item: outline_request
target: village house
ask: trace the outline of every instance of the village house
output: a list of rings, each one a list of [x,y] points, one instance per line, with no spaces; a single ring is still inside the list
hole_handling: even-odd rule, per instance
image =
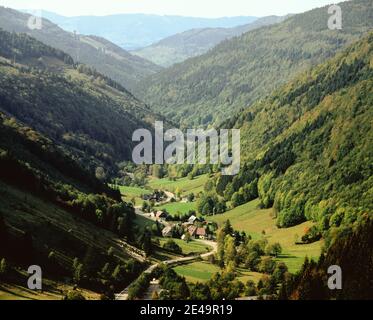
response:
[[[155,218],[158,220],[165,220],[168,216],[168,214],[164,211],[157,211],[155,215]]]
[[[197,228],[196,232],[195,234],[197,238],[198,236],[198,238],[203,240],[206,239],[207,235],[206,229],[204,228]]]
[[[193,225],[192,225],[187,228],[187,232],[190,234],[191,238],[195,238],[196,236],[197,227]]]
[[[162,236],[166,238],[172,238],[173,234],[173,230],[171,226],[169,226],[165,227],[162,231]]]
[[[193,224],[199,219],[194,215],[193,215],[188,219],[188,223]]]

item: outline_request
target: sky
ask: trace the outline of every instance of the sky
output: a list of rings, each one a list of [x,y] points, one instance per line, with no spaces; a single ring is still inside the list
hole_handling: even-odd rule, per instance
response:
[[[98,0],[0,0],[0,5],[17,9],[41,9],[67,16],[90,15],[106,15],[124,13],[139,13],[165,15],[173,15],[214,18],[218,17],[235,16],[253,16],[284,15],[288,13],[300,13],[318,7],[333,3],[333,0],[104,0],[106,1]]]

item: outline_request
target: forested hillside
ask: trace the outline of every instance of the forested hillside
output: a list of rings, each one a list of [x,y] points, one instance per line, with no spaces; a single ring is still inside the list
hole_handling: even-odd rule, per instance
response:
[[[48,46],[24,34],[9,33],[0,29],[0,230],[1,292],[4,284],[11,289],[25,287],[27,266],[36,264],[43,266],[44,291],[57,298],[71,293],[57,289],[79,286],[80,290],[89,290],[95,293],[97,298],[113,298],[113,294],[138,276],[144,260],[142,250],[142,234],[134,227],[135,211],[132,205],[122,202],[120,192],[109,188],[106,183],[112,175],[117,173],[117,162],[131,159],[132,132],[139,128],[150,128],[155,116],[140,102],[119,84],[84,65],[75,63],[68,54]],[[65,284],[65,278],[71,279],[70,285]]]
[[[11,9],[5,8],[0,6],[0,28],[10,32],[25,33],[48,45],[61,50],[72,56],[75,61],[83,63],[95,69],[119,83],[129,90],[132,90],[139,81],[152,74],[161,70],[161,68],[152,63],[137,56],[132,55],[123,49],[107,40],[98,37],[79,35],[65,31],[56,25],[45,19],[42,20],[42,28],[33,30],[29,29],[27,25],[30,15]]]
[[[329,17],[327,7],[312,10],[303,14],[296,15],[279,24],[273,26],[261,28],[247,33],[242,36],[224,42],[206,54],[199,57],[193,58],[157,74],[142,82],[140,87],[136,92],[140,96],[156,110],[181,123],[182,126],[201,125],[208,125],[214,122],[220,122],[228,116],[244,107],[269,94],[280,85],[284,84],[301,72],[335,55],[337,51],[356,40],[364,33],[373,27],[373,0],[357,0],[340,3],[343,13],[343,30],[329,30],[327,23]]]
[[[155,117],[144,104],[140,102],[121,86],[92,69],[83,65],[75,65],[72,58],[61,51],[49,47],[26,35],[11,34],[0,30],[0,109],[18,120],[39,131],[60,145],[76,159],[93,171],[100,165],[109,170],[114,168],[116,162],[130,159],[132,146],[132,133],[139,128],[150,127]]]
[[[124,249],[125,240],[137,245],[138,238],[133,228],[134,208],[120,201],[120,193],[107,187],[73,160],[49,139],[0,112],[0,244],[1,267],[0,278],[1,290],[4,284],[10,288],[24,288],[27,281],[26,271],[29,265],[43,265],[43,290],[58,297],[68,293],[58,289],[65,281],[65,277],[72,279],[81,288],[88,289],[104,296],[112,296],[114,288],[119,288],[136,277],[141,269],[141,256],[133,254],[133,248]],[[116,267],[118,270],[112,278],[112,273]],[[100,272],[106,264],[105,274]],[[65,289],[73,286],[64,285]]]
[[[373,284],[372,280],[373,268],[373,220],[367,213],[361,223],[348,230],[334,243],[329,250],[327,255],[322,255],[318,262],[310,261],[306,261],[301,271],[298,275],[287,280],[282,286],[280,293],[280,299],[305,300],[339,299],[348,300],[371,300],[373,297]],[[342,273],[342,290],[328,290],[325,284],[330,276],[327,272],[328,268],[336,265],[341,267]]]
[[[270,16],[268,17],[260,18],[249,24],[244,25],[232,28],[206,28],[189,30],[179,34],[173,35],[147,47],[132,52],[137,55],[164,67],[168,67],[174,64],[182,62],[188,59],[205,53],[210,49],[214,47],[222,41],[241,35],[244,33],[261,27],[278,23],[286,19],[287,17]]]
[[[221,177],[214,180],[216,192],[236,206],[251,200],[259,196],[262,207],[268,208],[274,206],[278,227],[287,227],[296,225],[307,220],[315,221],[315,225],[302,240],[307,242],[317,241],[322,235],[326,240],[326,246],[329,246],[333,238],[364,215],[372,212],[373,188],[372,146],[373,136],[372,124],[373,114],[373,33],[370,34],[329,61],[303,74],[267,98],[255,104],[231,121],[225,122],[224,127],[231,126],[241,129],[243,166],[239,175],[233,178]]]

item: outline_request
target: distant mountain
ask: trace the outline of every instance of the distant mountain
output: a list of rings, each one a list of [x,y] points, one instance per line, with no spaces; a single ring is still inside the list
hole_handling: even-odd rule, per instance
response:
[[[150,128],[157,116],[151,113],[146,105],[136,99],[125,88],[94,70],[84,65],[76,65],[71,57],[63,52],[48,46],[24,34],[9,33],[0,29],[0,110],[24,124],[39,132],[52,140],[74,159],[89,171],[94,172],[97,167],[102,166],[109,173],[116,169],[116,163],[131,159],[132,145],[132,133],[139,128]]]
[[[248,32],[241,36],[225,41],[205,54],[176,65],[157,74],[142,82],[135,92],[154,109],[183,126],[206,125],[213,123],[218,123],[259,99],[263,98],[279,86],[287,82],[306,69],[321,62],[335,54],[369,30],[373,28],[373,0],[357,0],[344,2],[340,4],[344,13],[342,30],[329,30],[327,24],[329,17],[327,7],[320,8],[301,14],[296,15],[279,24],[265,27]]]
[[[222,41],[241,35],[246,32],[265,26],[281,22],[285,20],[288,16],[284,17],[271,16],[267,17],[261,18],[249,24],[232,28],[212,28],[194,29],[183,32],[164,39],[157,43],[145,48],[130,52],[164,67],[168,67],[176,63],[182,62],[188,59],[205,53],[210,49],[214,47]]]
[[[196,28],[230,28],[250,23],[258,18],[249,16],[231,17],[216,18],[216,19],[175,16],[165,16],[141,14],[121,14],[105,16],[89,16],[67,17],[61,16],[51,12],[43,11],[42,15],[64,29],[71,32],[77,31],[79,33],[85,35],[95,35],[105,38],[123,48],[127,50],[136,50],[150,45],[172,35]]]
[[[0,7],[0,28],[10,32],[26,33],[46,44],[58,49],[62,50],[73,57],[75,61],[78,61],[93,67],[103,74],[116,81],[131,91],[139,81],[152,74],[161,70],[161,68],[152,63],[137,56],[132,55],[126,51],[112,43],[104,39],[94,36],[81,36],[65,31],[48,20],[43,19],[41,30],[30,30],[27,25],[30,15],[13,10]]]

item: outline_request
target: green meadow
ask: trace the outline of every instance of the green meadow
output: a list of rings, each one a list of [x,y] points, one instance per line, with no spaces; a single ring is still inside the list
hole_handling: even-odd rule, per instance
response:
[[[208,179],[208,175],[207,174],[196,177],[191,180],[186,177],[178,179],[175,181],[169,180],[168,178],[158,179],[153,179],[149,181],[149,185],[152,189],[157,190],[157,189],[172,192],[174,193],[178,188],[183,196],[186,196],[191,193],[197,194],[203,190],[204,186]]]
[[[276,220],[272,218],[272,209],[263,210],[258,208],[259,200],[255,200],[251,202],[238,207],[224,214],[206,218],[210,221],[213,221],[221,225],[229,219],[233,227],[237,230],[244,231],[252,236],[253,239],[258,239],[264,236],[270,243],[279,242],[283,249],[283,254],[277,259],[286,263],[290,271],[294,272],[298,271],[303,263],[306,256],[310,258],[318,258],[321,252],[323,242],[319,241],[311,244],[301,245],[296,245],[295,240],[303,236],[308,228],[314,224],[312,222],[308,222],[289,228],[279,229],[276,225]]]
[[[126,202],[131,202],[133,198],[134,199],[136,200],[135,205],[138,206],[142,205],[143,201],[144,201],[141,197],[142,195],[151,194],[152,192],[153,191],[144,188],[136,187],[123,186],[119,186],[119,189],[123,197]]]
[[[182,251],[182,253],[186,255],[193,254],[200,254],[209,252],[212,248],[208,246],[207,245],[202,243],[195,240],[193,240],[189,242],[188,243],[180,239],[172,239],[175,243],[181,247]],[[163,247],[164,243],[165,243],[169,240],[168,239],[159,237],[157,238],[160,242],[160,246]]]
[[[199,262],[195,262],[190,264],[178,266],[173,269],[180,275],[186,278],[187,281],[191,283],[202,282],[206,282],[210,280],[212,276],[216,273],[221,272],[221,269],[217,266],[205,261],[201,261]],[[237,279],[244,283],[246,283],[249,279],[257,283],[262,276],[262,274],[254,272],[250,272],[243,269],[239,268],[236,270],[237,274]]]
[[[173,216],[177,215],[178,214],[186,214],[190,211],[195,211],[196,209],[196,202],[185,203],[183,202],[176,202],[174,203],[170,203],[157,207],[157,209],[165,210],[170,214]]]

